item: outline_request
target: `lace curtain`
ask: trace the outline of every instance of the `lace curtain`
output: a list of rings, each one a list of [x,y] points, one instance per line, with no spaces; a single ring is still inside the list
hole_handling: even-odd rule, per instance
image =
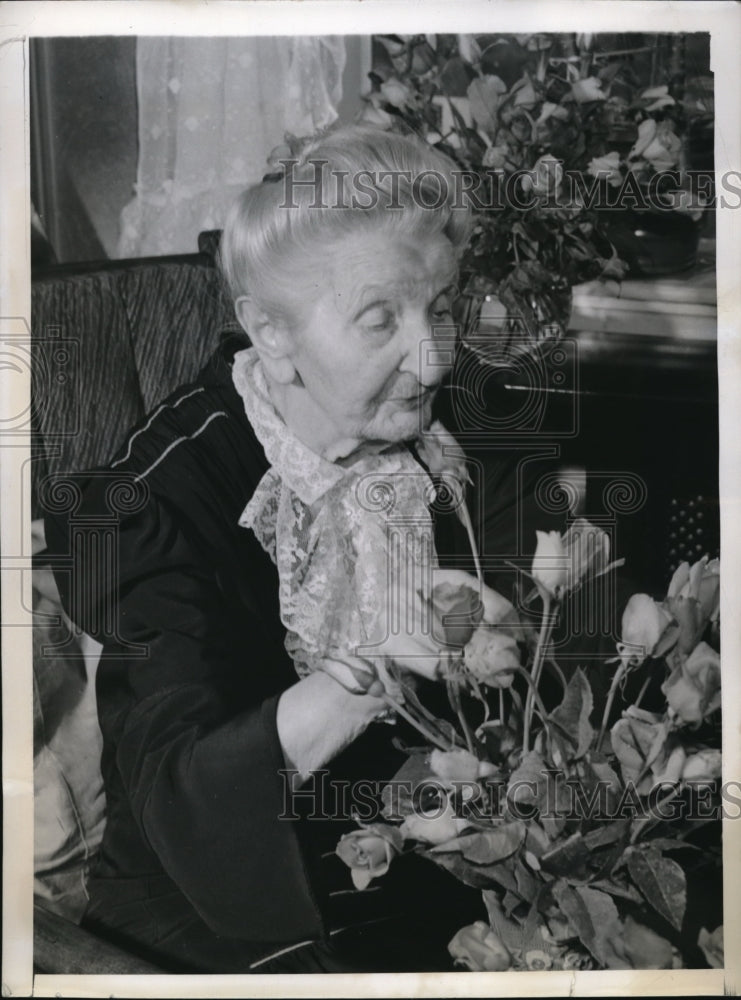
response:
[[[246,186],[259,180],[266,171],[266,158],[287,132],[302,135],[333,123],[342,93],[342,75],[345,63],[344,40],[338,36],[200,38],[144,37],[137,39],[137,88],[139,108],[139,156],[135,198],[123,209],[118,255],[124,257],[194,252],[199,231],[221,227],[231,201]]]

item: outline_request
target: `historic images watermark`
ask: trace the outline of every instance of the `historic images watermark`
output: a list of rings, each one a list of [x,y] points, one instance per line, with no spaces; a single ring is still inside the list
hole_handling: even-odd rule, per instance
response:
[[[472,822],[505,819],[533,820],[537,817],[568,822],[629,820],[698,821],[741,818],[741,781],[694,780],[677,783],[659,781],[646,792],[640,792],[634,781],[619,787],[609,780],[597,779],[589,783],[568,779],[560,770],[546,768],[534,778],[503,783],[493,776],[477,781],[456,780],[443,783],[433,778],[415,782],[399,778],[381,782],[367,778],[354,781],[331,779],[328,769],[313,771],[304,784],[299,784],[299,771],[286,768],[279,771],[283,784],[283,807],[279,818],[284,820],[347,821],[349,816],[362,823],[396,820],[412,815],[433,819],[443,816],[453,796],[462,817]]]
[[[534,208],[603,210],[608,211],[628,209],[667,211],[697,208],[741,208],[741,171],[731,170],[718,175],[709,170],[670,170],[655,172],[644,184],[630,171],[619,184],[610,183],[608,177],[590,176],[574,170],[562,170],[558,183],[543,179],[533,169],[519,169],[508,173],[490,167],[475,171],[453,170],[446,174],[430,168],[413,175],[409,170],[364,170],[353,172],[329,168],[328,161],[318,158],[278,160],[281,169],[266,178],[282,185],[281,208],[295,209],[303,202],[313,209],[366,210],[403,210],[410,197],[416,207],[435,211],[446,205],[450,208],[490,211],[509,207],[524,211]]]

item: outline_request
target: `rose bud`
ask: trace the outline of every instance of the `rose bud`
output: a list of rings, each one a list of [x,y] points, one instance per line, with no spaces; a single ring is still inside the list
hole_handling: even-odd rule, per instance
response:
[[[559,599],[568,581],[568,563],[563,543],[560,534],[556,531],[544,532],[536,530],[537,544],[532,564],[531,574],[543,599],[550,598]]]
[[[411,96],[411,90],[397,78],[392,77],[385,81],[380,88],[380,92],[386,102],[398,108],[404,107],[408,102]]]
[[[366,888],[372,879],[382,876],[387,872],[394,857],[401,850],[403,839],[398,828],[383,824],[374,824],[366,828],[343,835],[336,848],[337,855],[351,870],[352,881],[357,889],[362,890]]]
[[[667,610],[646,594],[634,594],[628,602],[622,617],[622,642],[618,648],[624,663],[633,666],[637,666],[650,656],[655,655],[660,642],[674,620]]]
[[[684,766],[681,777],[686,781],[711,781],[720,777],[722,768],[722,755],[720,750],[706,749],[697,752],[688,757]]]
[[[514,678],[514,672],[520,664],[520,653],[515,639],[509,634],[500,629],[495,628],[479,627],[474,633],[464,650],[464,663],[468,671],[477,681],[491,687],[503,689],[511,686]]]
[[[587,172],[595,178],[605,180],[613,187],[619,187],[622,182],[622,174],[620,168],[620,155],[617,151],[613,151],[603,156],[593,158],[589,163],[587,167]]]
[[[662,690],[671,709],[683,722],[690,723],[699,722],[721,706],[721,691],[720,658],[718,653],[705,642],[700,642],[687,659],[677,667],[662,685]]]
[[[524,174],[522,178],[522,186],[525,191],[531,191],[539,197],[548,197],[556,194],[561,185],[563,177],[563,168],[561,162],[553,156],[549,154],[541,157],[537,160],[532,170]]]
[[[413,839],[424,843],[438,845],[454,839],[471,824],[467,820],[456,817],[449,800],[443,810],[434,810],[427,813],[413,814],[405,818],[400,829],[401,834],[404,839]]]
[[[466,926],[457,932],[448,945],[448,950],[456,965],[462,966],[472,972],[487,971],[504,971],[511,966],[511,956],[499,937],[495,933],[484,921],[477,921],[473,924]]]

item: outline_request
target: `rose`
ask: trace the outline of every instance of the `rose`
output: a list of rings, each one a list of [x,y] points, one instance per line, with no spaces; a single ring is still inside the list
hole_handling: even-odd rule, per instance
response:
[[[669,649],[677,637],[676,623],[667,610],[646,594],[634,594],[628,602],[622,616],[621,641],[617,646],[624,666],[639,666],[647,657],[661,655]]]
[[[673,131],[669,122],[658,123],[653,119],[649,118],[640,123],[638,130],[638,137],[628,155],[628,160],[637,160],[641,157],[651,165],[656,172],[668,171],[678,162],[681,146],[681,140]]]
[[[357,889],[362,890],[366,888],[372,879],[382,876],[387,872],[394,857],[401,849],[403,841],[402,833],[395,827],[384,824],[372,824],[365,828],[343,835],[336,848],[336,853],[351,870],[352,881]]]
[[[710,967],[720,969],[724,968],[724,952],[723,925],[719,925],[711,935],[704,926],[699,933],[698,944],[702,950]]]
[[[673,713],[686,723],[699,722],[721,706],[721,691],[720,658],[718,653],[705,642],[700,642],[687,659],[680,662],[674,669],[669,677],[662,685],[662,690]]]
[[[395,107],[402,108],[409,103],[412,96],[410,88],[394,77],[392,77],[381,84],[380,92],[385,101]]]
[[[648,112],[660,110],[668,106],[676,105],[674,98],[669,95],[667,85],[660,86],[652,87],[645,90],[639,95],[638,99],[642,104],[644,111]]]
[[[620,155],[617,151],[613,151],[603,156],[594,157],[589,163],[587,167],[587,171],[590,175],[599,179],[605,179],[612,187],[619,187],[622,182],[622,175],[620,169]]]
[[[585,79],[576,81],[572,84],[571,91],[573,96],[578,103],[586,103],[594,101],[603,101],[607,97],[601,89],[601,81],[595,77],[590,77]]]
[[[712,781],[721,776],[722,766],[722,755],[720,750],[708,748],[697,752],[688,757],[684,766],[681,776],[684,781]]]
[[[531,191],[537,196],[545,198],[555,196],[561,185],[563,177],[563,168],[560,160],[549,154],[540,157],[536,162],[532,170],[525,173],[522,178],[522,186],[525,191]]]
[[[442,810],[438,809],[407,816],[401,825],[400,832],[403,839],[412,839],[429,844],[441,844],[454,839],[464,830],[470,826],[469,821],[455,816],[450,800],[446,800],[445,806]]]
[[[671,943],[648,927],[637,922],[632,916],[628,915],[625,920],[622,943],[624,955],[634,969],[663,969],[672,968],[673,962],[673,949]]]
[[[495,933],[484,921],[477,921],[473,924],[466,926],[457,932],[448,945],[448,950],[456,964],[474,972],[483,971],[503,971],[511,967],[511,956],[499,937]]]
[[[543,532],[536,530],[537,542],[532,564],[531,573],[543,600],[554,598],[559,599],[568,582],[568,572],[566,554],[560,533],[556,531]]]
[[[660,774],[669,760],[671,750],[667,747],[668,725],[657,715],[631,706],[614,725],[611,730],[611,741],[612,747],[620,763],[624,781],[635,781],[647,765],[656,773]],[[654,783],[656,778],[648,777],[638,787],[639,792],[647,792]]]
[[[619,565],[622,561],[610,564],[609,560],[610,548],[610,539],[605,531],[581,517],[575,520],[561,538],[567,561],[568,572],[567,589],[574,590],[588,577],[598,577],[614,566]]]
[[[483,606],[479,600],[477,591],[472,587],[444,581],[433,587],[431,602],[433,617],[432,630],[435,638],[447,645],[459,647],[464,646],[468,643],[483,615]]]
[[[475,755],[464,749],[455,749],[448,751],[443,751],[436,749],[431,752],[429,763],[431,771],[447,785],[452,785],[457,782],[472,782],[491,775],[499,770],[489,762],[479,760]]]
[[[718,617],[720,604],[720,559],[709,560],[707,555],[690,566],[688,562],[683,562],[674,573],[667,592],[667,598],[681,597],[685,599],[690,598],[698,601],[705,621],[714,620]]]
[[[506,144],[487,147],[482,160],[482,166],[497,170],[502,170],[509,161],[511,153],[510,149]]]
[[[490,687],[503,689],[511,686],[516,668],[520,665],[520,653],[515,639],[502,629],[479,627],[474,632],[464,651],[464,663],[470,674],[478,681]]]
[[[550,955],[542,950],[534,949],[526,952],[524,958],[527,969],[533,971],[545,971],[551,969],[553,965],[553,961]]]

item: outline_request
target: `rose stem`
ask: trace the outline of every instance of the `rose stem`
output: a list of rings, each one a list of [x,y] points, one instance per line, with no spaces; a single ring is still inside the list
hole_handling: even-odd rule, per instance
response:
[[[518,666],[514,670],[523,676],[529,685],[529,691],[533,696],[542,720],[547,738],[550,742],[550,733],[547,722],[547,714],[533,679],[530,674],[525,668]],[[528,743],[523,738],[523,749],[526,754],[529,750]]]
[[[454,747],[445,743],[437,734],[416,719],[409,713],[392,697],[387,693],[381,696],[383,701],[423,735],[428,740],[441,750],[450,751]]]
[[[531,723],[533,708],[533,700],[536,693],[546,644],[552,627],[550,620],[550,595],[546,594],[543,597],[543,611],[537,644],[532,667],[532,676],[528,675],[528,679],[532,681],[527,694],[524,717],[523,740],[523,747],[525,754],[530,750],[529,746]]]
[[[634,707],[639,707],[640,704],[647,690],[651,680],[651,675],[649,671],[649,674],[646,678],[640,690],[634,703]]]
[[[477,577],[479,584],[483,583],[483,575],[478,551],[475,539],[472,522],[465,498],[459,510],[459,516],[466,530],[474,561]]]
[[[627,664],[621,661],[620,665],[613,676],[606,703],[596,744],[596,751],[600,752],[606,729],[609,717],[619,683],[627,673]]]

